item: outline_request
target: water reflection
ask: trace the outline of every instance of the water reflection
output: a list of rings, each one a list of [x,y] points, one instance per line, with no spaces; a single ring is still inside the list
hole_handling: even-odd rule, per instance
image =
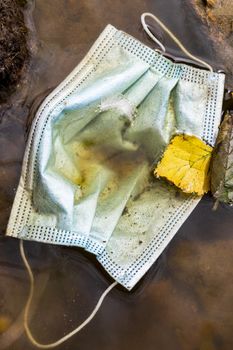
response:
[[[220,206],[216,212],[212,211],[213,203],[211,197],[206,196],[180,230],[169,246],[149,272],[131,293],[119,288],[112,291],[94,320],[78,335],[60,347],[62,349],[119,349],[164,349],[168,350],[193,349],[232,349],[233,345],[232,333],[233,327],[233,293],[232,258],[233,244],[232,231],[233,217],[231,208]],[[28,278],[19,255],[18,240],[3,237],[20,172],[21,164],[26,138],[27,125],[30,124],[37,107],[52,87],[56,86],[78,63],[107,23],[111,23],[135,36],[149,45],[153,45],[142,31],[139,21],[140,14],[145,11],[154,12],[164,20],[190,50],[219,68],[220,62],[216,60],[214,45],[206,37],[207,30],[195,14],[188,1],[174,0],[165,1],[139,0],[111,1],[89,0],[85,1],[63,0],[44,1],[37,0],[33,14],[38,38],[38,42],[32,35],[32,61],[27,81],[11,100],[8,105],[2,106],[0,129],[0,220],[1,224],[0,255],[0,302],[1,306],[0,329],[4,330],[0,344],[0,348],[12,350],[33,349],[24,335],[20,316],[29,289]],[[83,321],[90,312],[101,294],[111,281],[92,256],[77,249],[26,242],[25,248],[33,268],[36,280],[36,291],[32,312],[31,329],[40,342],[49,342],[57,339]],[[177,53],[177,49],[160,31],[159,36],[170,49],[170,53]]]

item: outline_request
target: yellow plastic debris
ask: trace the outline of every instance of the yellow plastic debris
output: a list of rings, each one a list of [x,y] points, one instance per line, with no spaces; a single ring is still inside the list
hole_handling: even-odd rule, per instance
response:
[[[164,177],[178,187],[184,192],[189,193],[194,193],[200,196],[209,191],[210,187],[210,180],[209,167],[213,148],[209,146],[195,136],[181,135],[176,135],[167,147],[161,160],[154,172],[157,177]]]

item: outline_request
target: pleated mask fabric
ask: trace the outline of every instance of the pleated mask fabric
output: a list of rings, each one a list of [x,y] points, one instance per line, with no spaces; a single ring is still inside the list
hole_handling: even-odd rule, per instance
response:
[[[216,138],[220,121],[224,84],[224,74],[211,72],[183,64],[176,64],[122,31],[108,24],[83,60],[65,80],[47,97],[38,110],[33,123],[26,148],[20,180],[7,229],[7,235],[24,239],[56,244],[81,247],[96,255],[98,260],[112,277],[126,288],[130,290],[146,272],[158,257],[198,203],[200,198],[182,193],[172,186],[151,176],[151,169],[155,166],[173,135],[183,133],[197,136],[213,146]]]

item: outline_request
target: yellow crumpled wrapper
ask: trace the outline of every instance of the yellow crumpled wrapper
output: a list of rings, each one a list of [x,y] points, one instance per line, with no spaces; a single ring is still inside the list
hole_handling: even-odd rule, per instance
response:
[[[170,142],[165,151],[161,160],[154,171],[155,176],[159,177],[163,177],[178,187],[184,192],[189,193],[194,193],[200,196],[209,191],[210,187],[210,176],[209,169],[213,148],[195,136],[183,135],[177,135]]]

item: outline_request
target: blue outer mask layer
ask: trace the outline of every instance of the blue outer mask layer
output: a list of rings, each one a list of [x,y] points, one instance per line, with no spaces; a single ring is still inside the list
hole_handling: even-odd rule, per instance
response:
[[[38,111],[33,124],[25,153],[21,177],[7,230],[7,235],[20,238],[50,243],[82,247],[95,254],[100,262],[113,278],[130,290],[145,273],[158,257],[201,199],[178,192],[176,188],[159,180],[151,179],[151,169],[158,161],[164,149],[174,134],[181,133],[195,135],[213,146],[215,141],[220,121],[224,82],[224,75],[190,67],[183,64],[175,64],[128,35],[108,25],[80,64],[45,100]]]

